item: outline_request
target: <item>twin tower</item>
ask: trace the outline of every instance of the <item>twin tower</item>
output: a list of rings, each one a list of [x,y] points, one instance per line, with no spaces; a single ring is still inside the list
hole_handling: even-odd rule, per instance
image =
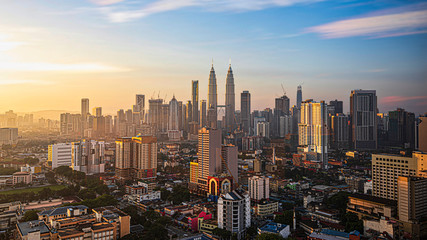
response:
[[[208,100],[207,119],[207,123],[208,127],[213,128],[218,128],[218,107],[225,107],[225,119],[222,123],[220,127],[224,129],[230,133],[234,131],[236,127],[235,114],[235,90],[234,79],[231,64],[229,65],[226,82],[225,105],[218,105],[217,88],[217,83],[216,76],[214,68],[213,63],[210,72],[209,81]]]

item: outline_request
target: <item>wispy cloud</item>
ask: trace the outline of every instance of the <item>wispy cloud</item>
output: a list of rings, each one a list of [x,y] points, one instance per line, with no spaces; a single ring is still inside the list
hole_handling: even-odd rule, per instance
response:
[[[364,16],[357,18],[350,19],[333,22],[318,26],[307,28],[306,32],[318,33],[323,38],[341,38],[361,36],[372,38],[376,38],[395,37],[400,36],[426,33],[427,29],[427,4],[418,4],[417,7],[411,6],[404,8],[391,9],[375,13],[368,16]]]
[[[0,70],[3,71],[53,71],[76,72],[121,72],[130,71],[131,69],[113,66],[108,65],[100,63],[86,63],[64,64],[44,62],[0,62]]]
[[[423,102],[427,101],[427,96],[388,96],[381,99],[381,103],[386,105],[391,104],[401,103],[408,102],[412,101]]]
[[[90,0],[90,2],[91,2],[98,5],[109,5],[114,4],[125,1],[123,0]]]
[[[4,79],[0,79],[0,85],[14,85],[27,84],[44,85],[49,85],[53,84],[52,82],[40,80],[18,80]]]
[[[239,12],[260,10],[273,7],[284,7],[299,4],[305,4],[323,1],[321,0],[157,0],[142,6],[136,8],[135,4],[115,6],[106,6],[100,8],[101,12],[105,14],[111,22],[127,22],[135,20],[159,13],[177,10],[179,9],[191,7],[197,7],[206,11],[235,11]],[[100,1],[103,2],[107,2],[108,0]]]

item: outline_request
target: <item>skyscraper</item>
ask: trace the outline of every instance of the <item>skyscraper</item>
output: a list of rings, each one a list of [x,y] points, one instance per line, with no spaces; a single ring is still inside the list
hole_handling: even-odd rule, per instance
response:
[[[199,130],[198,137],[198,180],[199,190],[203,192],[208,192],[208,183],[207,185],[208,176],[211,176],[217,173],[221,170],[221,160],[219,155],[221,154],[221,131],[217,129],[211,129],[203,128]]]
[[[296,105],[299,110],[301,108],[302,98],[302,87],[300,84],[297,88],[297,94]]]
[[[137,94],[136,97],[136,108],[137,112],[139,112],[141,116],[140,118],[142,123],[143,121],[144,123],[145,115],[145,95],[139,94]]]
[[[251,102],[251,96],[249,92],[250,91],[243,91],[241,94],[241,114],[242,130],[248,135],[252,134],[251,133],[250,131],[251,127]]]
[[[94,108],[93,109],[93,115],[96,117],[101,117],[102,115],[102,107],[96,107]]]
[[[344,113],[343,112],[343,101],[333,100],[335,101],[330,101],[329,105],[334,107],[334,114]]]
[[[156,132],[161,130],[162,122],[162,118],[161,120],[162,114],[162,106],[163,100],[161,99],[150,99],[149,102],[149,123],[153,128],[155,133]]]
[[[289,115],[290,102],[289,98],[285,95],[281,96],[283,97],[277,98],[275,100],[274,116],[272,133],[275,137],[279,136],[282,131],[280,128],[280,119],[282,116]]]
[[[317,156],[315,160],[319,162],[322,168],[326,168],[328,161],[328,155],[327,151],[328,143],[327,120],[328,119],[326,107],[327,107],[326,103],[322,101],[318,103],[311,100],[302,101],[301,110],[301,119],[299,125],[299,145],[303,147],[305,153],[313,153]]]
[[[341,113],[342,114],[338,114],[331,116],[331,137],[330,141],[331,143],[331,147],[337,149],[342,148],[346,149],[348,148],[349,138],[349,131],[350,129],[349,124],[349,120],[348,116],[345,115]]]
[[[199,117],[200,124],[200,128],[208,126],[207,125],[207,104],[206,100],[201,100],[200,105],[200,119]]]
[[[175,98],[175,96],[174,95],[172,99],[169,103],[169,116],[168,131],[168,135],[169,139],[175,141],[180,139],[179,122],[178,111],[179,107],[178,102]]]
[[[193,106],[192,115],[192,122],[197,123],[199,122],[199,84],[198,80],[193,80],[192,83],[192,108]]]
[[[230,63],[226,79],[226,88],[225,103],[226,107],[225,116],[225,128],[227,132],[233,132],[235,128],[235,98],[235,91],[234,78],[231,66],[231,64]]]
[[[352,147],[355,149],[377,149],[377,98],[375,90],[352,90],[350,98],[350,111],[351,131]]]
[[[217,87],[216,76],[214,68],[212,63],[212,65],[209,77],[209,82],[208,103],[208,111],[207,116],[208,126],[211,128],[217,128]]]
[[[404,109],[398,108],[397,110],[389,112],[389,126],[388,135],[390,144],[397,147],[414,149],[415,145],[415,114],[405,111]]]
[[[233,189],[238,187],[238,150],[236,146],[232,145],[225,145],[223,146],[222,147],[222,159],[223,159],[221,168],[223,173],[229,174],[232,176],[233,180],[233,185],[234,185]]]
[[[85,131],[88,127],[88,115],[90,114],[89,111],[89,100],[88,98],[84,98],[82,99],[81,100],[81,118],[82,125],[81,123],[82,129],[82,136],[84,136]]]

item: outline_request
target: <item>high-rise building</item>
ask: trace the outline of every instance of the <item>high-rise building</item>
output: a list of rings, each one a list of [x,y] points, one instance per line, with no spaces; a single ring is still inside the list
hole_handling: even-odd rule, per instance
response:
[[[253,176],[248,179],[248,186],[250,197],[252,200],[256,201],[260,201],[264,199],[269,199],[270,194],[269,185],[269,178],[264,176]]]
[[[350,112],[351,130],[352,148],[357,149],[377,149],[377,98],[375,90],[352,90],[350,98]]]
[[[221,195],[218,200],[217,211],[217,216],[218,228],[228,230],[233,234],[237,234],[237,239],[243,239],[245,235],[247,228],[251,226],[250,199],[249,194],[246,192],[235,190],[234,191]]]
[[[297,88],[297,92],[296,105],[299,110],[301,108],[302,98],[302,87],[300,84]]]
[[[92,115],[96,117],[101,117],[102,115],[102,107],[95,107],[94,109],[93,107],[92,113],[93,111]]]
[[[251,130],[251,96],[249,92],[250,91],[243,91],[241,94],[241,114],[242,130],[248,135],[252,134],[251,133],[250,128]]]
[[[193,106],[192,115],[192,121],[195,123],[199,123],[199,85],[199,81],[197,80],[193,80],[192,83],[192,108]]]
[[[285,95],[283,96],[275,99],[274,117],[273,124],[272,134],[274,137],[278,137],[281,135],[282,129],[280,127],[280,118],[285,115],[288,116],[289,114],[290,101],[288,97]]]
[[[285,116],[280,116],[279,121],[279,137],[282,138],[286,137],[288,134],[292,134],[293,128],[293,119],[291,115],[283,115]]]
[[[207,104],[206,100],[201,100],[200,105],[200,119],[199,117],[200,124],[200,128],[205,127],[207,127]]]
[[[330,101],[329,106],[333,106],[334,110],[334,115],[337,114],[343,113],[343,101],[333,100],[335,101]]]
[[[398,212],[399,220],[407,222],[420,220],[422,218],[427,216],[427,178],[416,177],[410,176],[399,176],[397,180],[398,204]]]
[[[70,143],[60,143],[56,144],[53,144],[48,146],[48,161],[51,162],[52,169],[54,169],[61,166],[71,166],[72,162],[72,144]]]
[[[299,145],[303,148],[305,153],[316,153],[317,157],[317,161],[321,164],[322,168],[326,168],[328,161],[328,154],[327,150],[328,144],[327,119],[326,103],[323,101],[319,102],[315,102],[310,99],[302,102],[300,116],[301,114],[301,119],[298,126],[299,130]]]
[[[423,152],[427,152],[427,116],[423,116],[425,117],[419,117],[419,120],[420,122],[418,126],[418,149]]]
[[[398,195],[397,181],[399,176],[404,176],[427,177],[427,154],[420,152],[413,152],[412,157],[406,157],[398,155],[382,154],[372,154],[372,170],[373,192],[374,196],[385,198],[397,201]]]
[[[137,111],[135,112],[139,112],[141,115],[141,119],[144,119],[145,111],[145,95],[139,94],[136,95],[136,100],[135,104],[136,108]]]
[[[157,138],[150,136],[138,136],[131,138],[119,138],[116,142],[116,175],[119,179],[124,180],[128,180],[138,178],[151,178],[156,177],[157,163]]]
[[[399,108],[397,110],[389,112],[389,123],[388,136],[388,140],[391,146],[414,149],[415,147],[415,114],[413,113],[407,112],[403,109]]]
[[[103,173],[105,169],[105,160],[104,162],[105,154],[105,142],[101,141],[89,140],[84,139],[79,142],[73,142],[71,148],[71,166],[74,170],[83,172],[87,174],[94,174]]]
[[[0,146],[2,146],[4,144],[9,145],[13,145],[17,144],[18,140],[18,128],[0,128]]]
[[[208,100],[207,119],[208,123],[208,127],[213,128],[217,128],[217,87],[216,76],[214,68],[212,63],[212,65],[209,77],[209,85]]]
[[[204,192],[208,192],[207,185],[208,176],[212,176],[221,171],[221,156],[220,158],[221,150],[221,130],[216,129],[201,128],[198,133],[198,183],[199,191]]]
[[[230,64],[227,75],[226,80],[226,84],[225,105],[225,124],[224,126],[227,132],[233,132],[235,128],[235,115],[234,117],[235,111],[235,91],[234,78],[231,66],[231,64]]]
[[[81,114],[82,120],[81,118],[82,124],[81,123],[82,129],[82,135],[84,135],[84,131],[88,128],[88,116],[90,115],[89,108],[89,100],[88,98],[84,98],[82,99],[81,100]]]
[[[222,146],[222,162],[221,169],[222,167],[222,172],[231,175],[233,179],[233,185],[234,185],[233,189],[237,188],[238,184],[239,184],[238,179],[239,181],[238,172],[238,150],[236,146],[232,145],[226,145]]]
[[[175,96],[174,95],[172,99],[169,103],[169,118],[168,131],[168,135],[169,139],[175,141],[180,140],[179,122],[178,111],[179,107],[178,102],[175,98]]]
[[[162,108],[163,100],[161,99],[150,99],[149,102],[149,123],[153,128],[155,132],[156,132],[160,131],[162,122]]]
[[[349,137],[349,132],[350,128],[349,123],[349,117],[341,113],[338,113],[338,114],[331,116],[331,142],[331,147],[337,149],[347,149],[349,145],[350,138]]]

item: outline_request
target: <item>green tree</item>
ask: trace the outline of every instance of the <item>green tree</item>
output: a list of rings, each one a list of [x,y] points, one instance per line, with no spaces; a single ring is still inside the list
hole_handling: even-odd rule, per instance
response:
[[[219,239],[226,240],[227,240],[231,238],[232,234],[231,232],[225,229],[217,228],[216,228],[212,230],[212,233],[217,236],[221,238]]]
[[[26,211],[22,219],[23,222],[32,221],[32,220],[36,220],[38,219],[38,215],[36,214],[40,211],[34,210],[30,210]]]
[[[279,216],[279,214],[275,216],[274,221],[278,223],[289,225],[292,229],[293,221],[293,211],[291,210],[286,210],[281,214]]]
[[[259,235],[256,238],[256,240],[283,240],[284,238],[279,235],[268,233],[263,233]]]

